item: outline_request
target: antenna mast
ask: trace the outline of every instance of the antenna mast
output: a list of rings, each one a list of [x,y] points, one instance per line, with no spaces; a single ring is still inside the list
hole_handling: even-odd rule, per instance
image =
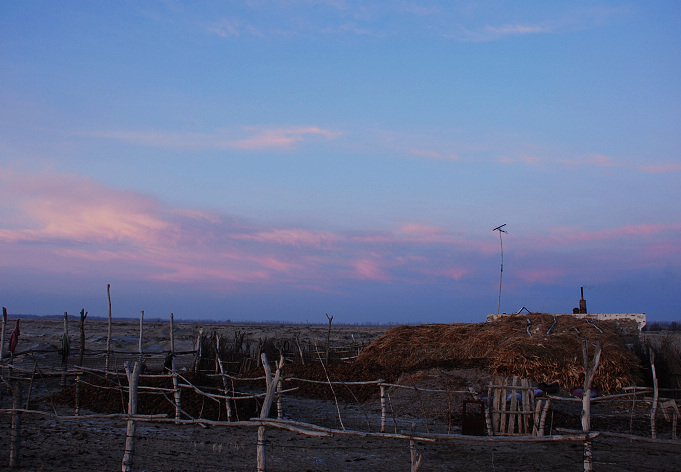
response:
[[[502,233],[506,233],[508,232],[502,229],[507,224],[503,224],[493,229],[493,231],[499,231],[500,244],[501,252],[500,278],[499,288],[498,305],[497,314],[499,314],[500,310],[501,286],[502,288],[503,265],[503,250]]]

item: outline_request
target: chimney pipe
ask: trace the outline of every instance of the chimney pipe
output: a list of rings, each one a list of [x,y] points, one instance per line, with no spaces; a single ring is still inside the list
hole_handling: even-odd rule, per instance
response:
[[[579,313],[582,314],[586,314],[587,312],[586,304],[586,300],[584,299],[583,288],[582,286],[581,288],[581,298],[579,302]]]

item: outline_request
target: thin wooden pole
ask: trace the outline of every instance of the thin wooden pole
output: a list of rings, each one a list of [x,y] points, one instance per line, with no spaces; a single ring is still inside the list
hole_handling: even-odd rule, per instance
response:
[[[172,312],[170,315],[170,345],[171,365],[173,388],[173,392],[175,404],[175,417],[178,421],[181,417],[181,392],[179,387],[178,376],[176,365],[175,356],[174,327],[174,316]]]
[[[143,361],[143,348],[142,346],[143,338],[144,310],[142,310],[140,314],[140,319],[139,340],[139,362],[142,363]]]
[[[108,373],[109,369],[109,365],[111,352],[110,345],[111,347],[112,327],[112,310],[110,290],[110,284],[107,284],[108,311],[108,317],[107,340],[106,348],[105,367],[105,372]]]
[[[329,362],[330,339],[331,330],[331,326],[333,318],[333,315],[329,315],[327,312],[326,316],[328,320],[329,324],[327,333],[326,354],[326,363],[328,366]]]
[[[79,327],[80,333],[80,348],[78,362],[78,366],[82,366],[83,362],[84,353],[85,347],[85,321],[87,317],[88,313],[83,308],[80,313],[80,323]]]
[[[64,312],[64,331],[62,339],[62,364],[63,372],[61,382],[62,386],[64,386],[66,381],[66,372],[68,368],[68,358],[70,354],[70,340],[68,330],[68,316],[67,312]]]
[[[266,395],[263,402],[260,415],[260,419],[267,419],[275,394],[276,389],[281,377],[284,360],[282,356],[277,366],[276,374],[272,377],[271,369],[266,355],[263,351],[261,355],[262,364],[265,371],[265,377],[267,389]],[[266,434],[265,425],[258,426],[257,447],[257,468],[258,472],[266,470],[266,453],[265,449],[266,443]]]
[[[124,456],[122,462],[122,472],[131,472],[134,460],[134,453],[136,424],[132,416],[137,414],[138,388],[139,376],[141,368],[141,362],[136,362],[132,368],[132,362],[128,361],[125,364],[125,369],[128,380],[129,391],[128,408],[128,413],[131,417],[127,420],[126,438]]]
[[[656,375],[655,360],[655,353],[651,346],[649,348],[649,352],[651,369],[653,378],[653,400],[651,408],[650,418],[651,430],[651,435],[652,439],[656,439],[657,434],[656,431],[656,414],[658,405],[659,393],[658,384],[658,380]]]
[[[415,441],[412,439],[410,439],[410,448],[411,468],[411,472],[418,472],[420,469],[422,461],[422,455],[416,452]]]
[[[599,364],[602,348],[602,343],[598,342],[596,345],[596,350],[590,364],[589,360],[588,347],[589,341],[583,338],[582,348],[583,352],[583,362],[585,375],[582,398],[582,410],[581,417],[582,429],[584,433],[590,433],[591,421],[591,388],[594,377]],[[584,441],[584,459],[583,466],[584,472],[591,472],[593,466],[592,439],[587,434]]]
[[[0,362],[4,361],[5,345],[6,328],[7,320],[7,311],[6,307],[2,307],[2,327],[1,331],[0,350]]]
[[[386,407],[386,389],[385,385],[380,384],[380,394],[381,416],[381,427],[380,432],[385,434],[386,424],[386,414],[387,416]]]
[[[19,451],[20,453],[21,433],[21,411],[13,411],[11,417],[11,430],[10,443],[9,466],[11,468],[18,467],[20,460]],[[22,408],[23,398],[22,400],[23,393],[20,381],[15,381],[13,385],[13,409],[18,410]]]

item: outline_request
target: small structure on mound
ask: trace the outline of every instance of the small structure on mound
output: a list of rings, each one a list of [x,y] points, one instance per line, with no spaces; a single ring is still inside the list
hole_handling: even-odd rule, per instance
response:
[[[384,368],[407,372],[431,368],[480,367],[495,375],[520,377],[548,383],[557,381],[566,389],[584,384],[584,373],[582,351],[582,342],[584,338],[593,343],[601,342],[603,346],[600,364],[594,379],[594,387],[603,393],[619,391],[624,387],[636,384],[639,365],[637,357],[628,349],[620,336],[622,322],[593,320],[533,313],[525,315],[507,316],[488,323],[466,324],[436,324],[394,327],[377,339],[360,354],[357,362],[378,365]],[[637,329],[635,321],[626,321],[632,324],[633,329]]]

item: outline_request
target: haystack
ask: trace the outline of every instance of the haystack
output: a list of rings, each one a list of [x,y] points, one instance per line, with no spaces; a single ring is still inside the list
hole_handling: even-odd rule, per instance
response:
[[[601,321],[593,322],[568,316],[556,316],[544,314],[510,315],[497,321],[475,324],[437,324],[394,327],[376,340],[361,353],[356,362],[377,365],[387,369],[395,369],[406,372],[438,367],[448,368],[459,367],[481,367],[496,375],[526,378],[541,382],[558,381],[565,389],[582,385],[584,377],[582,347],[582,340],[586,339],[592,343],[601,342],[603,347],[600,363],[593,384],[602,393],[618,391],[626,386],[635,385],[637,379],[638,359],[625,345],[618,333],[622,328],[617,321]]]

